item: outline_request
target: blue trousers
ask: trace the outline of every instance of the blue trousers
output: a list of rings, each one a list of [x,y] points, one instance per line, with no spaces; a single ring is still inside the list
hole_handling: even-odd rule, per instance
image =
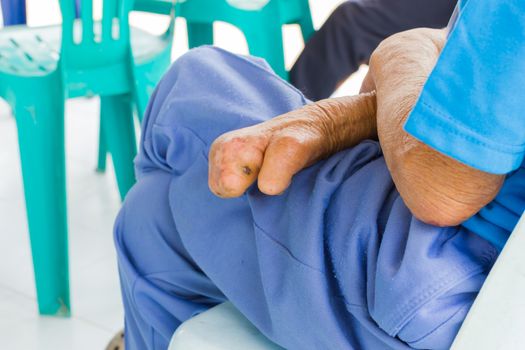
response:
[[[127,196],[116,222],[115,236],[125,313],[126,347],[130,350],[165,349],[177,327],[187,319],[225,300],[230,300],[256,327],[277,344],[291,350],[404,349],[448,349],[498,253],[490,244],[461,227],[441,228],[426,225],[413,218],[394,187],[377,141],[367,141],[305,169],[295,176],[289,189],[280,196],[265,196],[252,186],[243,197],[222,200],[211,193],[207,184],[209,147],[215,138],[226,131],[252,125],[300,107],[308,102],[300,92],[273,74],[265,63],[257,59],[238,56],[209,46],[191,51],[177,60],[156,89],[145,116],[140,150],[136,163],[138,181]]]
[[[419,27],[444,28],[447,24],[456,4],[457,0],[349,0],[341,4],[330,16],[323,25],[306,44],[303,51],[290,71],[290,81],[311,99],[318,100],[329,97],[334,91],[339,83],[343,81],[359,68],[360,64],[367,64],[372,53],[382,40],[395,33]]]

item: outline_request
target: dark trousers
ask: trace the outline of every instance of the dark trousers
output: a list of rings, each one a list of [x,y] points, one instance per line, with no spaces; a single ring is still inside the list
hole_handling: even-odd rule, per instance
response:
[[[307,43],[304,50],[290,72],[291,83],[298,88],[310,99],[317,100],[329,97],[340,83],[358,69],[361,64],[366,64],[373,51],[382,40],[395,33],[418,27],[442,28],[446,26],[456,4],[456,0],[350,0],[340,5],[331,15],[321,28]]]

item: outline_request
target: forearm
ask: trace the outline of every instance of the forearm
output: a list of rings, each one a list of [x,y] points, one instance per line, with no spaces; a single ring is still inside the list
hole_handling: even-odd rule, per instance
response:
[[[436,61],[445,40],[444,32],[436,30],[419,30],[417,34],[411,33],[404,37],[400,36],[398,41],[378,49],[377,60],[371,62],[371,73],[377,89],[378,107],[377,113],[378,135],[384,153],[385,159],[397,188],[406,204],[414,215],[425,222],[442,226],[452,226],[462,222],[474,214],[494,198],[504,178],[476,170],[442,154],[417,140],[403,130],[404,123],[416,101],[422,88]],[[403,65],[391,58],[403,56]]]
[[[298,128],[303,131],[317,133],[318,151],[312,154],[312,162],[331,155],[342,150],[353,146],[366,139],[377,139],[376,96],[375,91],[354,96],[325,99],[273,119],[267,123],[273,131]]]

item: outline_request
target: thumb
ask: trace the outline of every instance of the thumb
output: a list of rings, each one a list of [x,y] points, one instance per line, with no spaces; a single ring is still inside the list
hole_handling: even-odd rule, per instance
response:
[[[280,137],[271,140],[265,152],[263,164],[260,170],[258,180],[258,186],[261,192],[270,195],[276,195],[280,194],[286,190],[290,184],[293,176],[298,172],[310,164],[312,159],[311,152],[308,152],[306,146],[295,138],[291,137]]]

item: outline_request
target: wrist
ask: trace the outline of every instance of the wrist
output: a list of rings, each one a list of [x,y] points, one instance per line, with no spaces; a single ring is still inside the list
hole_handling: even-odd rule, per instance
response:
[[[319,116],[318,126],[325,142],[328,154],[331,154],[353,146],[366,139],[377,139],[376,100],[376,94],[375,91],[353,96],[321,100],[312,107],[316,109]]]

